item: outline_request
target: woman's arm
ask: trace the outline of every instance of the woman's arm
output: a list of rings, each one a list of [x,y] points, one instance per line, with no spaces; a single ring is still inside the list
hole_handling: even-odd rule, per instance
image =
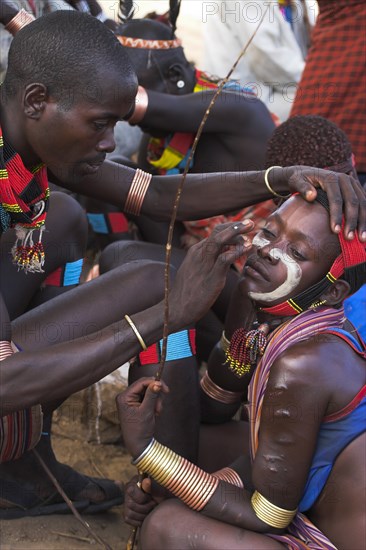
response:
[[[271,505],[288,512],[289,524],[295,513],[304,489],[316,444],[320,425],[332,395],[326,369],[321,369],[321,362],[326,363],[327,350],[323,351],[319,345],[313,347],[308,343],[295,346],[293,353],[284,355],[274,363],[265,393],[261,419],[258,448],[253,467],[252,480],[255,491],[264,497]],[[132,405],[138,394],[146,392],[146,396],[135,416],[139,418],[134,427],[134,434],[128,429],[126,420],[120,415],[125,441],[135,460],[137,467],[148,473],[192,508],[220,521],[258,532],[279,532],[288,525],[282,521],[282,527],[275,526],[271,519],[265,521],[259,512],[255,512],[252,501],[253,491],[222,481],[194,466],[183,462],[155,443],[146,446],[152,435],[154,427],[151,423],[151,413],[148,421],[146,416],[152,405],[158,402],[161,389],[145,379],[128,390],[129,398],[123,397],[119,404]],[[240,476],[240,464],[235,470]]]
[[[146,113],[138,125],[143,128],[164,130],[170,132],[196,133],[209,105],[216,93],[215,89],[179,96],[161,93],[150,90],[146,90],[148,97],[148,105]],[[275,127],[270,114],[264,103],[250,94],[231,91],[223,91],[217,98],[205,125],[203,132],[243,135],[244,128],[257,121],[257,128],[265,124],[268,132],[272,132]]]

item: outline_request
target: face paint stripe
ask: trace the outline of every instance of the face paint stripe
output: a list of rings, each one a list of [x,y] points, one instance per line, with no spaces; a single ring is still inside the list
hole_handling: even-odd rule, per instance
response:
[[[273,258],[282,262],[285,266],[287,270],[287,276],[285,282],[276,289],[268,293],[254,292],[250,292],[248,293],[251,299],[264,302],[271,302],[282,298],[290,294],[298,285],[302,276],[302,271],[299,264],[285,252],[278,248],[274,248],[269,251],[269,255]],[[253,245],[259,248],[269,245],[269,241],[257,235],[253,238]]]

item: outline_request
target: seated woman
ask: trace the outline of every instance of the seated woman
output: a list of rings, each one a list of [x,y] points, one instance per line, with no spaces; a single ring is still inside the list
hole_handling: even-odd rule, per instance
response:
[[[138,470],[150,476],[178,499],[168,499],[157,506],[152,497],[131,484],[127,491],[127,522],[138,526],[150,511],[142,526],[139,549],[169,548],[181,550],[185,548],[243,550],[364,548],[364,514],[360,505],[364,497],[362,478],[365,461],[366,388],[365,383],[366,349],[364,343],[344,315],[343,300],[363,284],[366,278],[366,247],[356,237],[352,242],[330,232],[329,207],[325,195],[320,190],[315,203],[307,203],[299,196],[293,196],[268,218],[266,225],[254,238],[242,276],[234,293],[221,342],[212,352],[206,373],[201,381],[201,400],[203,420],[220,423],[229,420],[248,395],[250,423],[236,422],[237,426],[247,426],[248,440],[243,437],[243,431],[232,429],[234,423],[210,426],[210,437],[203,439],[206,446],[205,469],[226,468],[210,474],[154,440],[155,413],[161,413],[161,395],[169,391],[164,383],[145,378],[137,381],[118,397],[117,401],[124,440]],[[242,455],[233,462],[232,457],[240,446]],[[143,480],[143,488],[148,491],[149,481]]]

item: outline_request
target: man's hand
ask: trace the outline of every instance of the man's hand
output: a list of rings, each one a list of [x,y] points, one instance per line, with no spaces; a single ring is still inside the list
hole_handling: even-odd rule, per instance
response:
[[[349,175],[315,168],[297,166],[282,169],[282,174],[280,169],[274,169],[274,182],[283,183],[284,178],[287,181],[289,189],[293,192],[298,192],[307,200],[311,202],[316,198],[316,188],[320,187],[327,193],[330,206],[330,214],[331,228],[333,232],[338,233],[341,231],[343,213],[345,218],[344,234],[347,239],[352,239],[357,230],[361,241],[366,242],[366,194],[358,180]]]
[[[196,321],[204,316],[215,301],[224,286],[227,274],[231,264],[240,257],[248,253],[251,247],[251,241],[243,235],[253,229],[253,221],[247,220],[242,222],[222,224],[216,227],[208,238],[193,246],[188,251],[186,257],[179,270],[171,290],[169,301],[170,321],[169,325],[172,331],[175,327],[175,315],[178,321],[176,324],[178,328]],[[183,320],[186,311],[186,322]]]
[[[160,414],[162,406],[161,393],[168,393],[169,389],[163,381],[156,381],[151,378],[141,378],[135,382],[122,393],[117,396],[116,402],[123,439],[126,447],[133,458],[137,458],[141,454],[151,441],[153,437],[155,429],[155,417]]]

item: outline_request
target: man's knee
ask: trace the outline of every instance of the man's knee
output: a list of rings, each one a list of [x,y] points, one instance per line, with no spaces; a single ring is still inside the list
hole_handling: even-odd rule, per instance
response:
[[[140,259],[140,256],[136,252],[136,243],[133,241],[118,241],[107,246],[103,251],[100,257],[99,263],[100,267],[100,272],[104,273],[110,270],[135,260]]]

